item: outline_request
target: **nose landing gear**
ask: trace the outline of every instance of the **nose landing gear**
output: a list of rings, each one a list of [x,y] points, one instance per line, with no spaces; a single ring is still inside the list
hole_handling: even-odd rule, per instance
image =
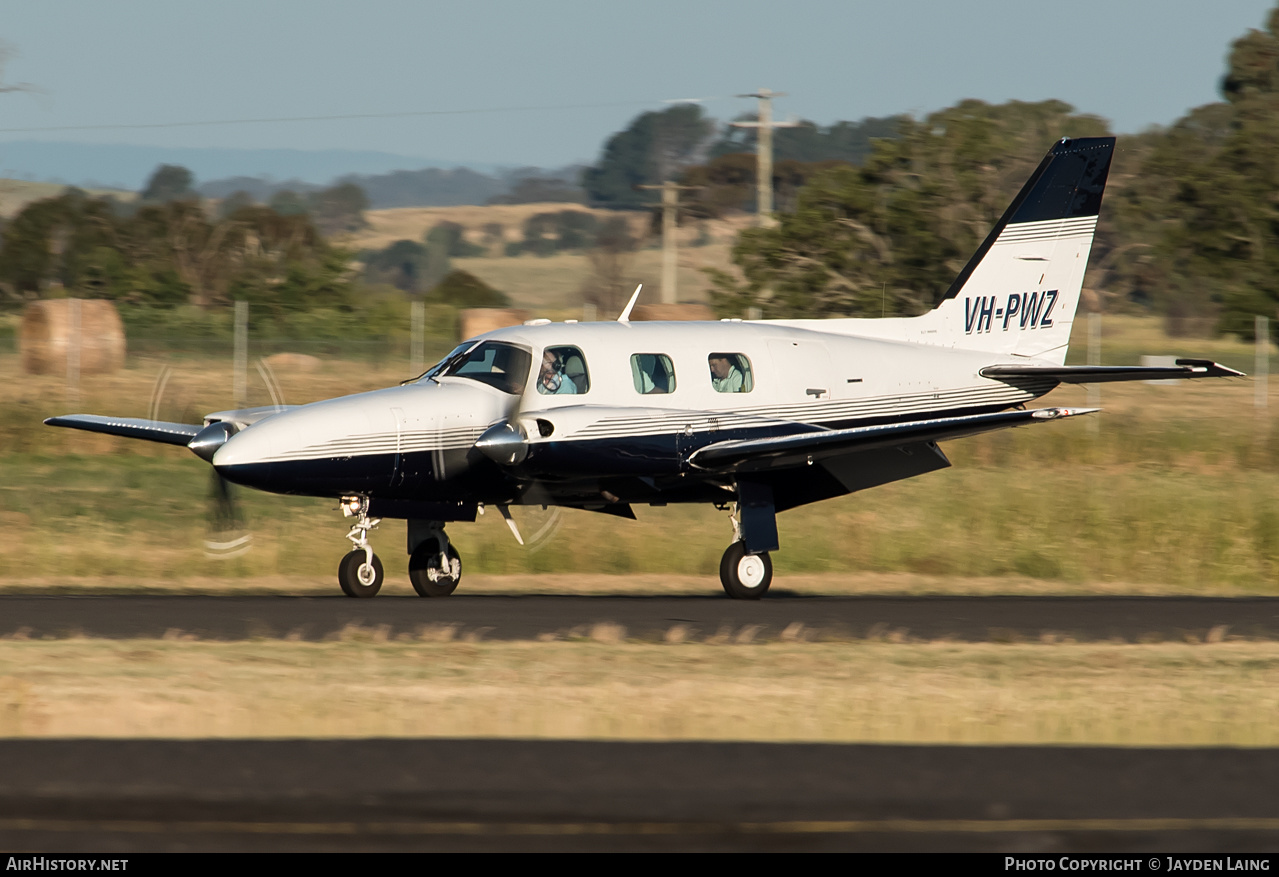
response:
[[[343,514],[347,517],[356,517],[357,521],[346,536],[353,544],[353,549],[341,561],[338,571],[338,580],[343,593],[352,598],[370,598],[376,595],[380,589],[384,578],[382,564],[372,550],[368,540],[368,531],[376,527],[381,519],[368,517],[369,501],[367,497],[344,497],[342,501]]]

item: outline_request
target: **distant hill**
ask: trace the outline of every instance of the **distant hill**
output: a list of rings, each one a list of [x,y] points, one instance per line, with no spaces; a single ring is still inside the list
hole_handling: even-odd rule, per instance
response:
[[[383,174],[346,174],[328,183],[355,183],[364,191],[373,209],[409,207],[446,207],[495,203],[524,203],[554,201],[580,203],[586,196],[577,183],[581,171],[577,165],[554,170],[526,167],[487,173],[464,167],[446,168],[430,167],[414,170],[396,170]],[[255,177],[239,176],[202,183],[196,189],[207,198],[224,198],[236,191],[245,191],[258,201],[266,202],[279,191],[288,190],[303,194],[323,188],[301,179],[279,181]]]
[[[323,185],[345,174],[380,174],[405,168],[454,167],[463,163],[373,151],[268,149],[178,148],[115,144],[37,141],[0,141],[0,177],[78,185],[85,188],[103,187],[139,190],[159,164],[176,164],[190,169],[198,180],[207,181],[230,177],[252,177],[279,180],[297,180],[314,185]],[[473,165],[479,172],[494,172],[500,169],[492,165]]]

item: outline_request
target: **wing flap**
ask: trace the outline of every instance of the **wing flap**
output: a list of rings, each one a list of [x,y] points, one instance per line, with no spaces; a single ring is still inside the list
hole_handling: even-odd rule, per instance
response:
[[[44,421],[46,425],[71,428],[162,443],[185,446],[204,428],[202,424],[187,424],[130,418],[117,418],[94,415],[77,414],[49,418]]]
[[[1098,366],[1092,365],[1070,366],[1008,365],[991,365],[980,370],[980,375],[989,378],[1051,378],[1062,383],[1079,384],[1142,380],[1185,379],[1216,377],[1242,377],[1243,373],[1209,360],[1177,359],[1175,366]]]
[[[1011,411],[837,430],[800,433],[777,437],[719,442],[704,447],[690,455],[689,464],[697,468],[714,471],[747,471],[805,465],[812,461],[864,451],[958,438],[998,429],[1062,419],[1099,410],[1080,408],[1047,408],[1043,409]]]

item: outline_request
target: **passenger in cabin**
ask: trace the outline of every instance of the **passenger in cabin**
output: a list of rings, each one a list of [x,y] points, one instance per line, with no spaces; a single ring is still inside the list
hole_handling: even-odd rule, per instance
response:
[[[548,349],[544,353],[542,364],[537,385],[540,394],[576,394],[578,390],[574,382],[565,376],[559,356],[553,351]]]
[[[743,392],[745,380],[743,374],[733,361],[729,354],[719,353],[713,353],[708,358],[711,375],[711,381],[715,391],[723,393],[732,393]]]

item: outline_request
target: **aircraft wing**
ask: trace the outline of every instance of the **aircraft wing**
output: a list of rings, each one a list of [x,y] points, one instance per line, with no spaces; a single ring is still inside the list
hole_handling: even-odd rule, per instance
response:
[[[229,410],[206,415],[204,424],[189,424],[134,418],[122,418],[82,414],[52,417],[44,421],[45,425],[65,427],[156,442],[185,446],[208,424],[223,421],[234,424],[236,428],[243,429],[275,414],[296,406],[264,406],[256,408]]]
[[[1012,411],[845,429],[801,433],[776,437],[718,442],[699,449],[688,459],[691,466],[710,471],[754,471],[804,465],[811,461],[867,451],[957,438],[1003,428],[1056,420],[1100,410],[1081,408],[1046,408]]]
[[[1174,366],[1097,366],[1093,365],[1073,366],[999,365],[988,366],[980,370],[980,376],[991,378],[1051,378],[1062,383],[1083,384],[1123,381],[1245,376],[1242,372],[1223,366],[1210,360],[1177,359]]]
[[[117,418],[94,415],[77,414],[49,418],[44,421],[45,425],[66,427],[107,434],[156,442],[185,446],[204,428],[204,424],[188,424],[130,418]]]

